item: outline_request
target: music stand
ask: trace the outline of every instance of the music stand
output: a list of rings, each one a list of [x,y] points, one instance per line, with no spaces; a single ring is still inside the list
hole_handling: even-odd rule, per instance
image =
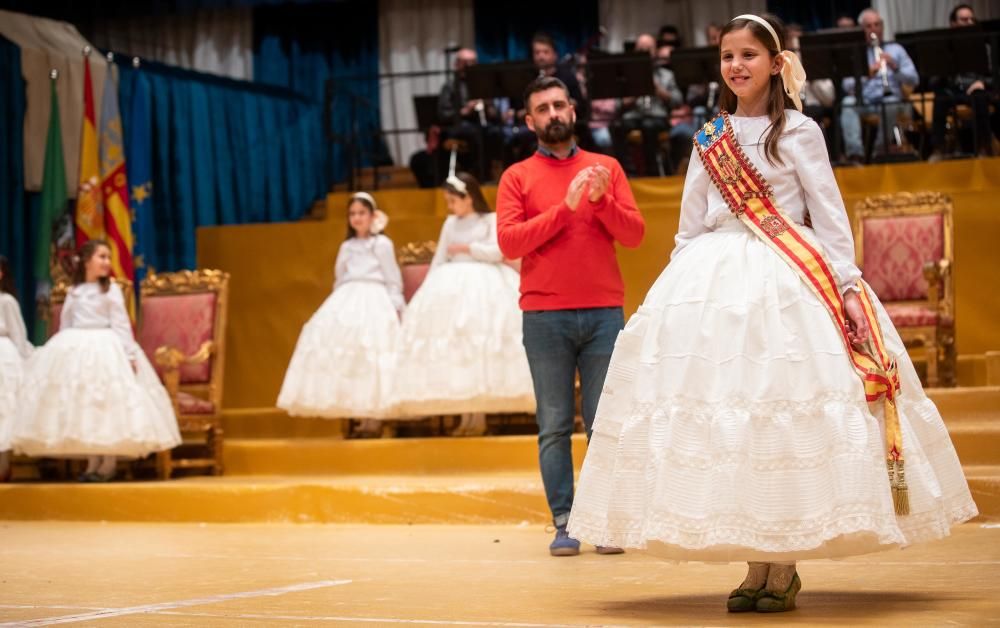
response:
[[[652,59],[647,52],[639,52],[595,57],[588,60],[588,95],[592,99],[627,98],[654,94]]]
[[[842,79],[852,77],[856,79],[857,90],[860,103],[860,78],[867,75],[867,45],[861,28],[860,29],[834,30],[801,35],[800,40],[800,50],[801,60],[807,75],[811,79],[825,78],[833,81],[840,97]]]
[[[520,100],[527,85],[540,75],[538,70],[531,62],[506,62],[490,64],[479,64],[468,67],[465,71],[465,79],[470,99],[480,99],[509,98],[516,101]]]
[[[896,42],[904,46],[920,73],[921,77],[946,77],[964,73],[973,73],[981,75],[988,75],[990,70],[986,44],[988,39],[987,33],[978,25],[968,27],[939,29],[897,34]]]
[[[678,84],[686,90],[690,85],[699,84],[707,84],[714,81],[720,81],[720,58],[718,46],[707,46],[695,48],[681,48],[674,51],[671,55],[671,68]]]
[[[867,76],[867,45],[862,28],[829,29],[813,33],[802,34],[799,41],[801,61],[810,80],[821,79],[830,79],[834,85],[836,107],[843,107],[844,91],[842,79],[854,77],[855,85],[856,106],[860,106],[863,99],[861,77]],[[834,115],[832,132],[834,136],[835,154],[843,154],[843,139],[840,126],[840,115]],[[884,142],[888,146],[888,130],[883,128]]]
[[[413,96],[413,102],[417,122],[417,126],[420,131],[425,133],[431,127],[435,125],[440,125],[438,114],[439,95],[420,95],[418,96]]]

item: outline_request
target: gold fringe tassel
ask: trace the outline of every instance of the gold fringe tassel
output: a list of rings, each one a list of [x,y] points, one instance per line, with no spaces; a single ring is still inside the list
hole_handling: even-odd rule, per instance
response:
[[[887,460],[887,465],[891,489],[895,512],[898,515],[906,515],[910,514],[910,508],[908,490],[905,478],[904,467],[904,460],[891,458]]]

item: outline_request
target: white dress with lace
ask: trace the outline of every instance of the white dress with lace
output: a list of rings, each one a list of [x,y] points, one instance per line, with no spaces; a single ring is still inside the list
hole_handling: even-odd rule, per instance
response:
[[[326,418],[383,418],[393,413],[391,394],[399,331],[399,315],[405,307],[402,291],[402,280],[392,241],[383,234],[367,238],[352,238],[341,244],[336,261],[334,290],[304,326],[300,334],[276,404],[291,415]]]
[[[0,453],[12,449],[11,440],[17,405],[17,401],[23,377],[24,363],[31,355],[34,348],[28,340],[18,301],[11,295],[0,291]]]
[[[121,290],[116,283],[105,293],[96,282],[74,286],[68,293],[60,315],[60,330],[42,347],[35,351],[26,364],[13,437],[13,450],[33,456],[113,455],[137,457],[177,446],[181,440],[172,404],[154,369],[135,341]]]
[[[646,548],[673,559],[716,561],[743,560],[777,561],[853,555],[945,536],[952,525],[977,515],[958,458],[937,409],[925,395],[900,339],[880,303],[875,305],[889,351],[897,356],[902,385],[898,401],[912,514],[895,516],[886,469],[881,406],[867,404],[862,385],[848,361],[840,335],[823,306],[790,267],[733,216],[694,152],[684,187],[679,230],[672,259],[617,339],[568,527],[574,537],[597,545]],[[843,290],[859,278],[848,220],[818,125],[796,111],[787,111],[787,125],[778,143],[785,164],[770,164],[763,155],[767,118],[731,118],[740,144],[774,190],[777,203],[800,226],[809,212],[812,228],[801,228],[825,250]]]
[[[449,216],[444,223],[429,273],[410,303],[403,323],[396,391],[401,415],[416,417],[440,414],[533,412],[535,408],[532,380],[522,340],[522,317],[519,307],[519,274],[505,263],[497,242],[496,215],[473,213],[463,217]],[[448,247],[454,244],[469,245],[469,253],[448,254]]]

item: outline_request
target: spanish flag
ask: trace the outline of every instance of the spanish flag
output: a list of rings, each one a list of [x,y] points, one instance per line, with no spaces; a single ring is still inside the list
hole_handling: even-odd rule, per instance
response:
[[[122,124],[118,102],[118,93],[113,64],[109,64],[103,95],[99,131],[99,156],[102,194],[104,201],[105,214],[104,218],[106,237],[111,249],[112,271],[114,277],[134,281],[132,218],[129,205],[129,188],[127,179]]]
[[[79,183],[75,213],[76,239],[78,247],[90,239],[105,238],[105,232],[99,168],[95,110],[89,59],[89,46],[84,52],[84,114],[81,147]]]

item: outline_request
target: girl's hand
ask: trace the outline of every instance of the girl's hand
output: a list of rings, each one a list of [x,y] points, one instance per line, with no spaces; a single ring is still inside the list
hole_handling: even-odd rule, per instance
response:
[[[469,244],[464,244],[454,243],[448,245],[447,252],[448,256],[454,256],[460,254],[466,254],[470,253],[470,248]]]
[[[848,336],[852,344],[857,345],[862,345],[868,341],[870,333],[869,325],[865,316],[864,311],[857,293],[852,290],[847,292],[844,298],[845,310],[848,321]]]

